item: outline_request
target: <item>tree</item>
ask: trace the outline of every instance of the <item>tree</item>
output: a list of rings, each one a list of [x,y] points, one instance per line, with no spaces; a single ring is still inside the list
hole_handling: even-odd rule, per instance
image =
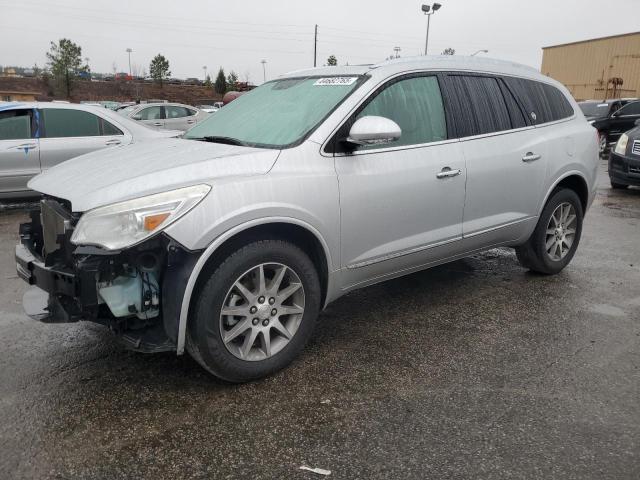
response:
[[[83,71],[82,62],[82,48],[68,39],[64,38],[57,43],[51,42],[50,51],[46,53],[50,70],[58,86],[62,86],[67,97],[70,97],[75,78],[79,71]]]
[[[442,51],[441,55],[455,55],[455,49],[449,47]]]
[[[161,88],[163,84],[163,81],[167,79],[171,74],[169,67],[169,63],[167,59],[161,54],[157,54],[152,60],[149,68],[150,74],[154,81],[160,84]]]
[[[209,76],[208,73],[204,82],[204,86],[209,88],[213,86],[212,85],[210,74]]]
[[[239,78],[237,74],[233,71],[231,71],[227,78],[227,89],[228,91],[235,90],[237,87],[238,80]]]
[[[331,55],[327,60],[327,65],[330,66],[337,66],[337,60],[335,56],[333,55]]]
[[[222,95],[226,93],[227,89],[227,84],[224,70],[221,66],[217,75],[214,86],[214,90],[219,94]]]

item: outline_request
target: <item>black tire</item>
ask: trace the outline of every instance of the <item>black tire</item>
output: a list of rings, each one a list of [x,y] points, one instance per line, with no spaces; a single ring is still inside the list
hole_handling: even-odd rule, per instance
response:
[[[254,380],[273,374],[291,363],[300,353],[313,333],[321,302],[321,287],[317,272],[308,255],[297,246],[284,240],[266,239],[250,243],[238,249],[230,255],[215,268],[199,289],[193,307],[193,313],[189,318],[186,347],[191,356],[208,371],[218,377],[229,382],[238,383]],[[258,361],[247,361],[236,357],[227,348],[223,342],[220,330],[220,313],[227,294],[235,281],[245,272],[258,265],[269,262],[280,263],[292,269],[298,276],[304,289],[305,301],[304,311],[300,325],[289,342],[281,351],[266,359]]]
[[[522,266],[532,271],[543,274],[550,275],[556,274],[563,270],[571,261],[578,247],[581,235],[584,214],[582,204],[578,196],[573,190],[562,188],[555,191],[551,196],[541,214],[537,225],[533,233],[526,243],[516,248],[517,258]],[[552,215],[558,206],[565,202],[571,203],[576,213],[576,230],[573,244],[563,259],[554,261],[547,253],[545,245],[546,241],[546,231]]]
[[[611,185],[612,189],[618,189],[623,190],[628,188],[628,185],[620,184],[611,181]]]

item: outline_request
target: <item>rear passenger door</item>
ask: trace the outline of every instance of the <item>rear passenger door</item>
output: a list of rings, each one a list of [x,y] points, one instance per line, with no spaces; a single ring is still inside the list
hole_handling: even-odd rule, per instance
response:
[[[141,109],[132,115],[132,119],[139,121],[147,126],[157,129],[158,128],[164,128],[165,123],[164,116],[164,108],[160,106],[150,106]]]
[[[540,197],[543,193],[546,175],[547,150],[545,144],[511,91],[502,79],[487,75],[450,73],[444,79],[450,121],[460,141],[467,168],[466,197],[463,219],[463,233],[467,248],[482,247],[519,238],[536,216]]]
[[[180,130],[185,131],[196,123],[196,116],[195,118],[196,111],[182,106],[169,105],[164,107],[166,119],[165,120],[164,125],[166,129],[175,130]]]
[[[27,190],[27,182],[35,175],[40,173],[39,146],[37,135],[38,125],[32,109],[7,109],[0,112],[0,193],[20,192]]]
[[[607,139],[611,142],[614,142],[618,140],[622,133],[634,128],[636,120],[640,119],[640,101],[629,103],[614,113],[610,120],[609,138]]]
[[[55,108],[46,108],[41,110],[41,114],[43,129],[40,140],[41,158],[42,171],[62,162],[86,153],[123,144],[129,143],[129,137],[111,123],[92,113],[82,110]]]

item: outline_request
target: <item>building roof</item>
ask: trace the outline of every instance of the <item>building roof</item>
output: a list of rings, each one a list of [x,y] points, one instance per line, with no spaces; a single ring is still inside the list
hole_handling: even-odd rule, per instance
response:
[[[602,37],[588,39],[577,41],[560,44],[542,47],[543,50],[546,49],[554,48],[572,45],[597,41],[615,38],[617,38],[636,35],[640,35],[640,31],[632,32],[623,34],[613,35]]]

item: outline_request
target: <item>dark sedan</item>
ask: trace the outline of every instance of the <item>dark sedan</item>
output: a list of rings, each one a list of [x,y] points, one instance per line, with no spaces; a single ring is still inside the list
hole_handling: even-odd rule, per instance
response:
[[[609,158],[609,174],[612,188],[617,189],[625,189],[631,185],[640,186],[640,121],[638,121],[635,128],[621,135]]]

